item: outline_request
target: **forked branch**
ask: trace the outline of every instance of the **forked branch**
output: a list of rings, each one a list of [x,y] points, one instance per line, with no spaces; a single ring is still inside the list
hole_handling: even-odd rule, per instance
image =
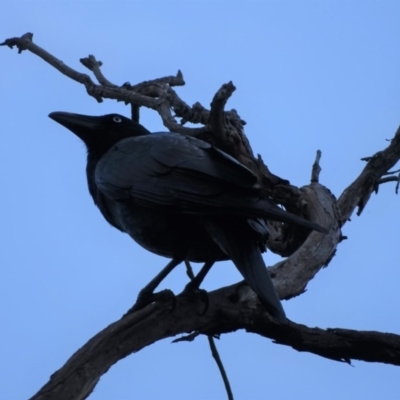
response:
[[[138,108],[143,106],[157,111],[168,129],[176,132],[197,136],[216,144],[253,170],[258,177],[263,190],[278,203],[283,205],[290,211],[306,216],[330,230],[327,235],[305,232],[271,223],[272,239],[269,247],[279,254],[290,256],[270,269],[279,297],[287,299],[302,293],[308,283],[322,267],[328,265],[343,237],[340,229],[349,219],[357,207],[359,216],[367,204],[372,194],[382,183],[394,181],[398,183],[398,178],[387,176],[400,158],[400,127],[395,134],[388,147],[368,158],[366,166],[357,178],[343,192],[337,201],[327,188],[320,184],[320,154],[318,154],[312,170],[311,185],[301,188],[290,185],[289,181],[272,174],[258,155],[256,159],[244,132],[245,123],[234,110],[226,111],[225,106],[236,87],[230,82],[222,85],[212,99],[210,111],[197,102],[191,107],[181,99],[173,88],[185,84],[182,73],[135,84],[126,83],[120,86],[105,77],[101,70],[102,63],[92,55],[80,60],[94,75],[99,84],[93,81],[89,75],[76,71],[45,50],[33,43],[33,34],[26,34],[21,37],[8,39],[0,45],[18,48],[19,53],[27,50],[38,56],[69,78],[85,86],[87,93],[98,101],[112,99],[132,105],[132,117],[138,119]],[[310,328],[290,322],[285,325],[280,325],[269,319],[253,293],[244,284],[237,284],[209,293],[209,311],[203,315],[195,310],[203,309],[203,302],[179,298],[175,308],[171,313],[171,305],[158,302],[113,323],[95,336],[71,357],[68,361],[32,399],[84,399],[90,394],[102,374],[120,359],[159,340],[188,332],[210,335],[232,332],[238,329],[245,329],[300,351],[305,351],[338,361],[349,362],[353,359],[400,365],[400,337],[394,334],[338,329],[328,329]],[[202,126],[194,128],[184,126],[188,122]]]

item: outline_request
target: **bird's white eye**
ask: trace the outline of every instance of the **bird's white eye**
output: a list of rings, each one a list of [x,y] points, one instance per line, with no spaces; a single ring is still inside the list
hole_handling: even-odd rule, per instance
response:
[[[114,116],[113,119],[113,121],[117,123],[121,123],[122,121],[122,119],[118,116]]]

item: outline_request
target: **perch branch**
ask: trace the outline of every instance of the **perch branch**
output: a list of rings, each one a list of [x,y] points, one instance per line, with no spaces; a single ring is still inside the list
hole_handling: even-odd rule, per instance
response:
[[[159,340],[190,332],[212,335],[227,333],[242,329],[271,339],[280,344],[289,346],[298,351],[311,353],[334,360],[348,363],[352,360],[359,360],[400,365],[400,336],[394,334],[352,330],[311,328],[291,322],[282,326],[271,320],[259,304],[246,300],[242,290],[242,286],[238,284],[214,291],[209,293],[210,307],[206,314],[200,315],[193,310],[202,310],[203,302],[200,298],[195,302],[184,297],[178,297],[176,307],[171,314],[169,304],[155,303],[110,325],[92,338],[67,361],[65,365],[53,374],[50,379],[30,400],[58,399],[56,400],[85,399],[92,391],[102,375],[119,360]]]

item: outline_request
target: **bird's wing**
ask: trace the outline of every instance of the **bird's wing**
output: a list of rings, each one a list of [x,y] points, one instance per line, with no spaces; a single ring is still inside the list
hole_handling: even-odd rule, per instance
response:
[[[243,200],[243,193],[249,194],[257,192],[256,177],[250,170],[222,151],[205,142],[195,138],[173,133],[158,133],[152,135],[128,138],[119,142],[102,157],[96,168],[95,177],[98,188],[110,199],[120,201],[127,200],[151,207],[170,207],[171,211],[175,208],[181,212],[211,214],[220,212],[221,207],[234,206],[236,196]],[[225,198],[228,193],[231,200],[227,203]]]
[[[254,218],[263,218],[292,223],[323,232],[323,228],[318,225],[283,210],[265,196],[260,196],[256,177],[249,169],[227,154],[204,141],[175,133],[159,133],[125,139],[119,142],[105,154],[97,164],[95,175],[96,185],[103,194],[111,200],[127,202],[170,212],[204,215],[235,215]]]

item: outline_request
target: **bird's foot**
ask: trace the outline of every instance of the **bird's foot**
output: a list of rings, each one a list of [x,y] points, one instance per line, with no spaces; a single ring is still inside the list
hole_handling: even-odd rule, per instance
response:
[[[148,305],[157,302],[165,303],[168,302],[172,302],[172,310],[175,309],[176,303],[176,296],[170,289],[166,289],[156,293],[151,293],[142,290],[139,294],[136,302],[124,315],[124,317],[132,313],[142,309]]]
[[[200,296],[200,300],[204,303],[204,308],[200,315],[204,315],[207,311],[209,307],[209,298],[208,293],[206,290],[202,289],[199,288],[194,280],[191,280],[186,286],[180,295],[185,297],[192,298],[195,302]]]

